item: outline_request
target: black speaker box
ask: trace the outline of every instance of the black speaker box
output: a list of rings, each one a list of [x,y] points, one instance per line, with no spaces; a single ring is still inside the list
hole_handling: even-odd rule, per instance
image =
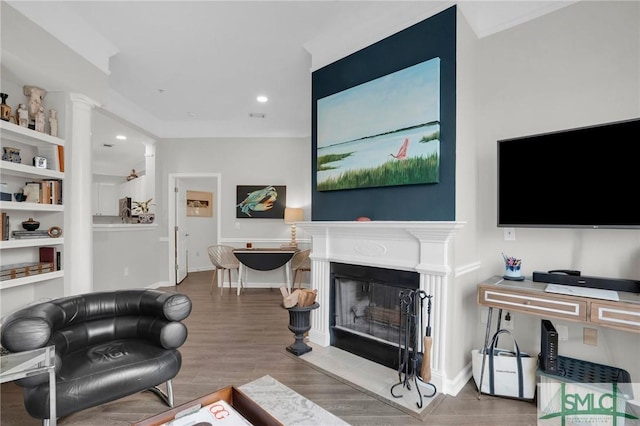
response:
[[[607,278],[575,275],[569,275],[557,273],[550,273],[535,271],[533,273],[533,281],[550,283],[555,284],[568,285],[593,288],[634,293],[640,293],[640,281],[635,280]]]
[[[541,351],[539,360],[542,371],[553,374],[558,374],[558,334],[552,323],[548,320],[541,320]]]

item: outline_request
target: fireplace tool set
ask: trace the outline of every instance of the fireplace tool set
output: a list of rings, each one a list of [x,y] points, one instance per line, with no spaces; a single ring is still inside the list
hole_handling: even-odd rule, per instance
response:
[[[421,290],[402,290],[399,295],[399,301],[401,316],[401,328],[398,334],[398,373],[399,381],[390,388],[391,395],[397,399],[404,395],[395,395],[394,390],[400,385],[410,391],[412,387],[411,383],[412,379],[419,398],[417,403],[418,409],[423,407],[423,396],[430,398],[434,396],[437,392],[436,386],[430,382],[431,378],[430,360],[431,348],[431,306],[432,296]],[[427,325],[425,329],[425,335],[421,343],[418,342],[418,336],[424,324],[423,311],[425,298],[427,301]],[[424,384],[432,388],[432,393],[423,395],[418,383]],[[421,344],[421,350],[418,351],[418,344]],[[421,322],[418,324],[418,317]]]

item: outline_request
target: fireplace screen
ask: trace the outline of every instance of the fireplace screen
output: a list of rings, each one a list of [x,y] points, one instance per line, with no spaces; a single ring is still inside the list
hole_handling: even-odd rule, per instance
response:
[[[336,287],[335,296],[335,327],[392,344],[397,344],[400,338],[399,334],[401,329],[402,319],[399,300],[402,289],[377,282],[363,281],[336,277],[335,282]]]
[[[408,289],[419,289],[419,273],[367,266],[331,263],[332,274],[330,304],[330,345],[396,370],[399,364],[399,349],[406,344],[407,338],[414,336],[415,330],[406,330],[407,313],[402,311],[400,295]],[[414,342],[413,338],[407,341]]]

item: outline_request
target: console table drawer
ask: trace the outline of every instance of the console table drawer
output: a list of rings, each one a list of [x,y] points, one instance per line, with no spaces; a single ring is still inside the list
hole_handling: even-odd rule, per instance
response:
[[[632,304],[627,304],[620,302],[613,302],[611,303],[599,301],[591,302],[590,313],[590,319],[592,323],[606,326],[632,332],[640,333],[640,306]]]
[[[511,290],[505,291],[497,290],[494,285],[492,288],[480,287],[478,295],[478,303],[481,305],[511,310],[515,312],[524,312],[543,316],[567,319],[577,321],[587,321],[587,304],[585,301],[565,299],[561,297],[552,296],[548,297],[542,297],[538,295],[525,292],[518,292]]]

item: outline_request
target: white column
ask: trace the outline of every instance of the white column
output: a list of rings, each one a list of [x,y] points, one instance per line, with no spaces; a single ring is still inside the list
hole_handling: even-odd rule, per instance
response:
[[[98,103],[81,94],[71,93],[70,98],[71,102],[70,113],[71,120],[69,136],[65,145],[65,181],[64,185],[65,227],[64,233],[65,241],[64,262],[65,268],[65,295],[75,295],[93,291],[93,258],[92,205],[92,171],[91,122],[92,110]]]
[[[318,290],[316,301],[320,304],[320,307],[311,311],[311,329],[309,332],[309,340],[323,347],[330,346],[329,314],[330,292],[330,262],[324,259],[317,260],[311,256],[311,278],[312,288]]]
[[[155,157],[156,149],[155,142],[150,143],[145,143],[145,182],[144,195],[143,200],[146,200],[150,198],[156,198],[155,190],[156,182],[156,164]],[[157,204],[155,200],[153,204]]]

